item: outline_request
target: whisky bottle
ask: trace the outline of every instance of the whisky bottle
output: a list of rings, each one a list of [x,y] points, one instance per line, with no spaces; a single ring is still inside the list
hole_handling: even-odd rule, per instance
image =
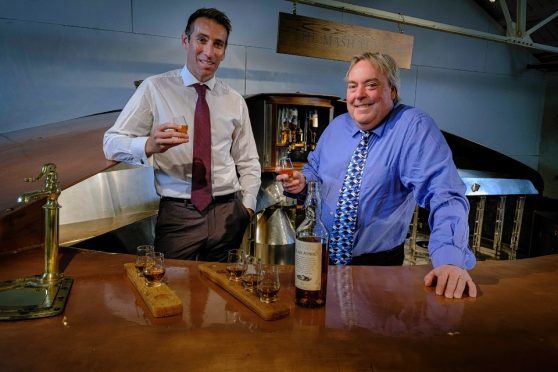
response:
[[[281,112],[281,128],[280,143],[281,145],[285,145],[289,143],[290,141],[291,134],[291,130],[289,128],[289,122],[288,124],[286,109],[282,109]]]
[[[298,125],[298,112],[296,108],[291,108],[290,111],[289,125],[288,126],[290,130],[290,137],[289,142],[293,144],[296,143],[296,129]]]
[[[305,218],[296,231],[295,252],[295,303],[300,306],[312,308],[324,306],[326,301],[327,280],[329,259],[328,258],[328,234],[326,229],[320,219],[321,201],[318,183],[315,181],[308,182],[308,191],[304,206],[305,210]]]
[[[300,143],[301,144],[305,142],[304,139],[304,132],[299,123],[297,123],[296,134],[296,143]]]
[[[312,115],[311,118],[311,124],[309,128],[310,139],[309,140],[310,149],[313,150],[315,149],[317,141],[317,134],[319,122],[318,121],[318,115],[316,110]]]

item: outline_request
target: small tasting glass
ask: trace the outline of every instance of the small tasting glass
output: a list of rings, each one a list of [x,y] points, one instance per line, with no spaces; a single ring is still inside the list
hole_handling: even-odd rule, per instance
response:
[[[136,256],[135,267],[139,275],[139,276],[143,276],[143,270],[145,266],[146,257],[150,252],[154,252],[154,246],[152,245],[141,245],[136,248]]]
[[[282,175],[284,174],[288,176],[288,178],[292,178],[294,169],[291,159],[287,157],[284,157],[279,159],[277,163],[278,171],[279,174]]]
[[[157,287],[161,285],[165,274],[164,254],[160,252],[150,252],[146,257],[146,262],[143,271],[144,276],[146,280],[146,285],[150,287]]]
[[[254,256],[249,255],[245,257],[244,272],[241,278],[242,284],[245,290],[249,292],[254,292],[256,288],[257,280],[258,270],[260,263],[260,259]]]
[[[257,294],[261,302],[267,303],[271,303],[277,301],[280,288],[279,271],[279,266],[270,264],[261,264],[259,267],[257,283]]]
[[[245,270],[244,265],[245,262],[244,251],[240,249],[234,249],[228,251],[228,257],[226,269],[229,275],[228,279],[234,281],[240,281],[241,277]]]
[[[184,116],[177,116],[172,118],[172,123],[175,124],[179,124],[180,126],[180,128],[178,130],[178,132],[184,133],[188,133],[188,125]]]

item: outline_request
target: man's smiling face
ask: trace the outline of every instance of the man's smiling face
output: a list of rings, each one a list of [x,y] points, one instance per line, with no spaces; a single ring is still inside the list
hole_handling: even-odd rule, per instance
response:
[[[205,82],[211,79],[214,75],[220,63],[224,58],[228,34],[225,27],[213,20],[201,16],[194,21],[190,36],[182,34],[182,44],[187,52],[187,58],[186,65],[191,74],[201,82]]]
[[[395,89],[390,86],[387,76],[374,64],[367,60],[361,60],[352,67],[347,76],[347,92],[346,96],[348,112],[356,123],[359,129],[367,131],[374,128],[387,116],[394,106],[393,100],[395,99],[396,93]]]

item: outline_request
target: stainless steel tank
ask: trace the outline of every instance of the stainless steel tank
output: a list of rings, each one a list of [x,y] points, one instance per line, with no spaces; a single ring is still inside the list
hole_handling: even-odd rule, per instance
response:
[[[260,258],[264,263],[281,264],[294,264],[295,232],[292,224],[282,207],[280,205],[267,208],[256,216],[254,243],[255,249],[255,256]]]
[[[295,232],[293,225],[295,219],[289,217],[296,208],[295,201],[284,196],[282,186],[276,181],[274,173],[262,173],[262,184],[258,196],[257,209],[248,232],[245,236],[244,246],[246,251],[260,258],[264,263],[283,264],[294,264],[294,254]]]

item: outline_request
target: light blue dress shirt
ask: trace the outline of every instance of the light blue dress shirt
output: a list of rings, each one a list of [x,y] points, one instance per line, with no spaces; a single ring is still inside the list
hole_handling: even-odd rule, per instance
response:
[[[353,250],[353,256],[389,250],[404,242],[416,203],[430,211],[428,222],[431,230],[429,250],[433,266],[437,267],[444,264],[451,264],[470,270],[475,264],[476,260],[468,245],[469,230],[468,223],[469,204],[465,194],[465,186],[457,172],[450,149],[431,116],[416,108],[398,103],[381,124],[372,130],[372,135],[368,145],[369,151],[362,180],[356,233]],[[331,233],[339,194],[350,158],[360,139],[359,129],[348,113],[335,118],[323,132],[315,150],[309,154],[308,162],[302,170],[307,180],[318,180],[321,188],[322,204],[321,220]]]

